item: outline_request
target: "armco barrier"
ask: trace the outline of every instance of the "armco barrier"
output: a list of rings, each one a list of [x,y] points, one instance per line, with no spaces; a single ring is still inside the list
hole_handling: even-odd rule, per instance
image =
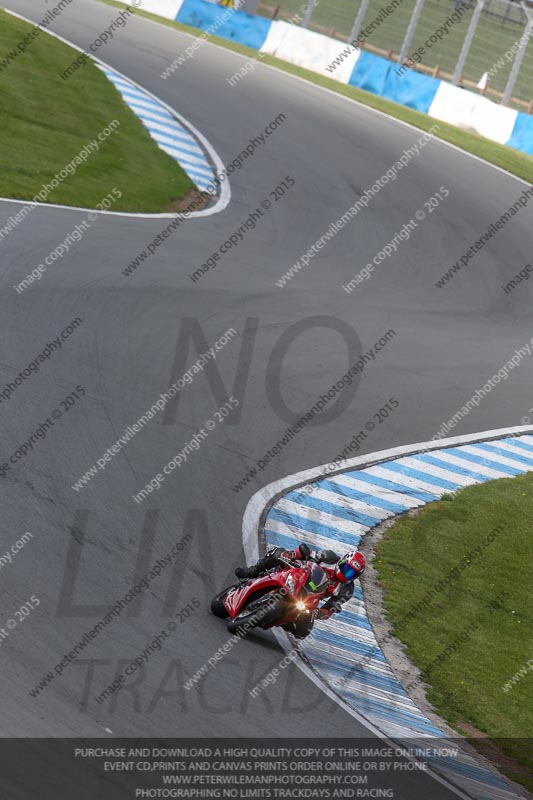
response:
[[[483,96],[464,90],[459,87],[441,81],[435,97],[429,109],[429,115],[443,121],[474,132],[502,144],[508,143],[511,138],[517,119],[518,111],[496,104]]]
[[[397,65],[389,61],[366,52],[362,52],[349,79],[349,84],[427,114],[432,103],[438,91],[441,81],[430,77],[411,72],[406,73],[403,77],[398,77],[395,73]]]
[[[142,10],[171,20],[175,21],[181,8],[183,0],[143,0],[142,6]],[[124,0],[126,5],[135,6],[139,5],[133,0]]]
[[[339,42],[323,35],[285,22],[280,21],[272,23],[266,40],[261,49],[262,53],[270,55],[318,73],[328,77],[333,75],[326,68],[339,56]],[[361,52],[354,49],[337,68],[334,74],[337,81],[348,83]]]
[[[497,104],[475,93],[410,70],[400,76],[396,75],[397,64],[364,51],[347,52],[348,45],[320,34],[280,21],[273,21],[203,0],[143,0],[143,10],[198,28],[211,35],[231,40],[326,76],[383,97],[464,129],[477,133],[489,139],[533,155],[533,117]],[[326,68],[342,56],[333,73]],[[124,0],[128,5],[136,5],[137,0]]]
[[[217,36],[260,50],[266,39],[272,22],[264,18],[248,14],[202,0],[184,0],[176,19],[180,23],[208,31]]]
[[[511,137],[507,144],[516,149],[527,153],[533,156],[533,116],[519,112],[517,120]]]

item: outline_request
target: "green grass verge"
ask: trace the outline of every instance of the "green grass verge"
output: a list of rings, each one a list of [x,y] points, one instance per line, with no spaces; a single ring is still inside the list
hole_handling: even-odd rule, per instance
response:
[[[436,120],[426,115],[359,89],[338,82],[272,57],[258,54],[256,50],[212,35],[208,41],[251,58],[260,58],[263,63],[273,66],[337,93],[353,99],[365,105],[383,112],[390,116],[409,123],[415,127],[426,131],[434,125],[439,124],[438,138],[451,143],[466,151],[502,168],[533,185],[533,157],[512,148],[492,142],[480,136]],[[143,16],[173,28],[197,36],[202,32],[197,29],[164,19],[148,12],[136,11],[137,16]],[[118,8],[125,8],[124,4],[111,0],[100,1]],[[167,79],[170,81],[179,79],[180,66],[172,78]],[[231,91],[238,91],[238,85]]]
[[[395,634],[406,645],[408,658],[422,671],[423,679],[430,684],[428,699],[451,725],[463,732],[462,723],[469,723],[490,737],[513,762],[501,759],[498,765],[514,779],[533,789],[533,760],[531,738],[533,734],[532,671],[527,669],[511,688],[504,688],[533,655],[533,616],[531,612],[531,587],[533,583],[531,552],[531,520],[533,516],[533,473],[494,481],[464,489],[446,499],[429,505],[415,515],[402,517],[387,533],[378,546],[375,564],[383,587],[386,614]],[[454,578],[416,613],[409,614],[457,565],[463,565]],[[501,528],[492,543],[484,543],[485,537]],[[496,609],[489,607],[494,600],[501,605]]]
[[[59,76],[80,54],[43,31],[25,49],[0,70],[0,117],[2,121],[2,146],[0,150],[0,196],[26,200],[32,198],[81,151],[88,142],[94,139],[115,119],[121,124],[92,155],[47,196],[46,202],[94,208],[115,186],[123,197],[112,206],[114,210],[145,212],[163,212],[171,209],[174,203],[195,186],[179,165],[160,149],[136,116],[125,104],[120,94],[99,69],[91,61],[65,81]],[[0,58],[4,58],[31,30],[32,26],[0,10]]]

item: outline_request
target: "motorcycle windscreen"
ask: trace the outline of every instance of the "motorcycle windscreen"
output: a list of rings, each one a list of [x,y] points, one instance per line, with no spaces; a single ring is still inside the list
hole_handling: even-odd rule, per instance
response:
[[[314,565],[312,568],[304,586],[304,590],[309,594],[320,593],[326,589],[329,582],[329,575],[318,565]]]

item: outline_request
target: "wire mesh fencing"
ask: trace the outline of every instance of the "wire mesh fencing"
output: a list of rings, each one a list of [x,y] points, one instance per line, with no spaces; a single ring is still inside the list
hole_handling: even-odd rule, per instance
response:
[[[348,43],[358,40],[360,48],[398,62],[397,74],[401,77],[409,69],[449,81],[487,96],[492,100],[533,114],[533,0],[526,3],[509,0],[280,0],[260,0],[258,13],[271,18],[290,21]]]

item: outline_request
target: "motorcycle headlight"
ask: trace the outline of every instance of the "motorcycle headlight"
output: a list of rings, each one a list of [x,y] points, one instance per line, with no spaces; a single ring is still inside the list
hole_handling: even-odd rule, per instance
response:
[[[296,608],[300,611],[308,611],[307,607],[304,602],[300,601],[299,600],[296,604]]]
[[[294,580],[291,574],[289,573],[286,579],[286,585],[291,593],[294,594],[295,589],[295,585]]]

